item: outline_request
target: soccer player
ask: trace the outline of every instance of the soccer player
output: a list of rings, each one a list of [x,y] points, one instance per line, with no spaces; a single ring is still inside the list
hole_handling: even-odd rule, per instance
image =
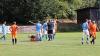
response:
[[[57,30],[57,19],[54,19],[53,22],[54,26],[53,33],[53,39],[55,39],[55,35]]]
[[[88,24],[88,20],[86,20],[82,25],[83,32],[82,43],[83,45],[84,43],[84,38],[86,34],[87,39],[86,43],[89,44],[89,35]]]
[[[94,20],[93,22],[91,31],[92,35],[92,40],[90,42],[91,44],[95,44],[96,34],[96,32],[98,29],[96,24]]]
[[[16,44],[17,44],[17,40],[16,36],[18,28],[18,25],[17,27],[16,22],[13,22],[13,23],[10,28],[11,33],[12,37],[12,41],[13,45]]]
[[[43,24],[43,37],[46,37],[47,40],[48,37],[47,31],[48,25],[47,27],[47,22],[46,20]]]
[[[53,20],[49,20],[48,25],[48,39],[49,37],[48,41],[54,40],[53,39],[53,33],[54,25],[52,21]]]
[[[2,35],[3,35],[0,39],[3,39],[5,42],[6,38],[7,30],[6,21],[4,21],[2,25]]]
[[[38,41],[42,41],[42,25],[39,20],[37,24],[36,22],[36,31],[37,39]]]
[[[93,24],[91,20],[88,20],[89,31],[90,39],[92,35],[92,26]]]

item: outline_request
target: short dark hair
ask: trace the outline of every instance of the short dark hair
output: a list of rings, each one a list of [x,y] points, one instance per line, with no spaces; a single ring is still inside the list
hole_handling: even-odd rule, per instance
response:
[[[13,24],[16,24],[16,21],[14,21]]]

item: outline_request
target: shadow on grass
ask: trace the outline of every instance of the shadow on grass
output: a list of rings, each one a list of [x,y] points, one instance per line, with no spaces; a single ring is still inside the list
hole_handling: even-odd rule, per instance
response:
[[[12,44],[3,43],[0,43],[0,46],[7,46]]]
[[[23,40],[18,42],[29,42],[27,43],[32,42],[42,42],[40,41],[35,41],[27,40]]]

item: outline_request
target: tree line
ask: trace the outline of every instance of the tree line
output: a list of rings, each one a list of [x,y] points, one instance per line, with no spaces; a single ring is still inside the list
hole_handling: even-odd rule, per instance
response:
[[[8,20],[10,19],[14,20],[18,19],[19,21],[23,21],[23,22],[28,20],[41,19],[41,20],[48,16],[50,16],[52,19],[55,15],[59,18],[64,18],[75,19],[76,17],[76,12],[75,10],[83,8],[92,7],[99,7],[100,5],[100,1],[98,0],[0,0],[0,18],[8,18]]]

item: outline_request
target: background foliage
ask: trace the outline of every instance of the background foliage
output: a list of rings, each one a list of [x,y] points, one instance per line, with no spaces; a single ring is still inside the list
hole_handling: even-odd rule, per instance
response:
[[[63,18],[74,19],[76,18],[76,14],[75,10],[88,7],[95,7],[93,6],[99,7],[100,1],[98,0],[0,0],[0,18],[6,18],[4,17],[8,18],[6,20],[12,19],[12,21],[17,19],[22,22],[26,22],[30,20],[38,19],[42,19],[40,20],[44,19],[44,17],[50,16],[52,19],[55,15],[59,18]]]

